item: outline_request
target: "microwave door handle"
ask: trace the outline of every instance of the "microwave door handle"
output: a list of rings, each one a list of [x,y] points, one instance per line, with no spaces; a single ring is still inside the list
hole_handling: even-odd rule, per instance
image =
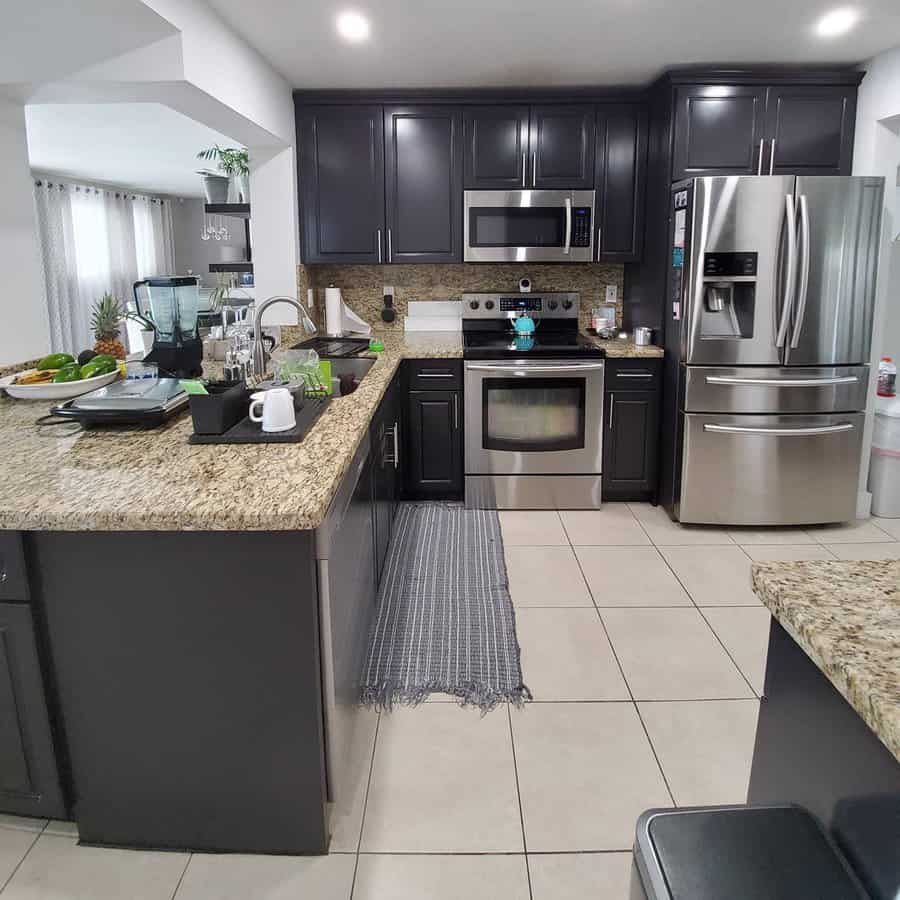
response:
[[[566,233],[564,249],[564,254],[569,254],[571,245],[572,223],[572,202],[571,197],[565,197],[566,225]]]
[[[793,303],[796,278],[797,246],[796,220],[794,198],[792,194],[785,194],[787,233],[787,274],[786,272],[782,312],[775,342],[776,347],[780,348],[784,346]]]
[[[800,285],[798,295],[798,303],[793,325],[793,332],[790,347],[795,350],[799,343],[806,312],[809,281],[810,257],[811,253],[810,242],[810,227],[807,195],[800,195],[800,217],[801,251]]]

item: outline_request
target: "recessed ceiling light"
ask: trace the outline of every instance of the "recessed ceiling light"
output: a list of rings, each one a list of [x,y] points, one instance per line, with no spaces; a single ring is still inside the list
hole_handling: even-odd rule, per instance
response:
[[[352,10],[348,10],[339,14],[336,22],[338,31],[341,37],[350,42],[357,43],[365,40],[369,37],[370,28],[368,20],[360,13]]]
[[[850,7],[843,7],[831,11],[823,16],[816,25],[815,29],[818,36],[825,38],[840,36],[850,30],[858,21],[860,17],[858,10]]]

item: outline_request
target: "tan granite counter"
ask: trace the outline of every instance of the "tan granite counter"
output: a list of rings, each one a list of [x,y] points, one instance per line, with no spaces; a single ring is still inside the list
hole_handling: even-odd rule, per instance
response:
[[[664,348],[654,345],[647,345],[637,346],[631,338],[626,339],[612,338],[606,339],[585,335],[595,345],[604,349],[608,358],[662,358],[664,354]]]
[[[900,561],[810,561],[753,564],[753,589],[779,622],[900,762]]]

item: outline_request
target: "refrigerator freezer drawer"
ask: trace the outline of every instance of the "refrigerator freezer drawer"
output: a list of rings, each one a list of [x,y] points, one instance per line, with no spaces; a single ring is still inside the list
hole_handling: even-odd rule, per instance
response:
[[[729,525],[800,525],[848,521],[855,518],[863,432],[863,413],[824,415],[734,415],[684,414],[684,446],[680,500],[676,512],[681,522]]]
[[[865,408],[869,376],[869,366],[821,367],[688,367],[686,373],[685,412],[761,413],[765,414],[806,413],[828,413],[838,411],[857,411]]]

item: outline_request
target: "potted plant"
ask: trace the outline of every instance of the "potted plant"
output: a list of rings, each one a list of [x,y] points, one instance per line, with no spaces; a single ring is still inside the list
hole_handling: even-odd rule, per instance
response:
[[[233,179],[235,186],[235,190],[240,202],[249,203],[249,154],[245,148],[223,148],[216,145],[198,153],[198,158],[211,161],[216,160],[218,169],[224,174],[220,175],[205,170],[200,173],[204,178],[204,188],[207,194],[207,202],[212,203],[222,203],[227,202],[227,190],[228,180]],[[218,180],[214,187],[217,198],[221,195],[222,188],[220,183],[225,182],[225,198],[212,200],[210,194],[210,178]]]

